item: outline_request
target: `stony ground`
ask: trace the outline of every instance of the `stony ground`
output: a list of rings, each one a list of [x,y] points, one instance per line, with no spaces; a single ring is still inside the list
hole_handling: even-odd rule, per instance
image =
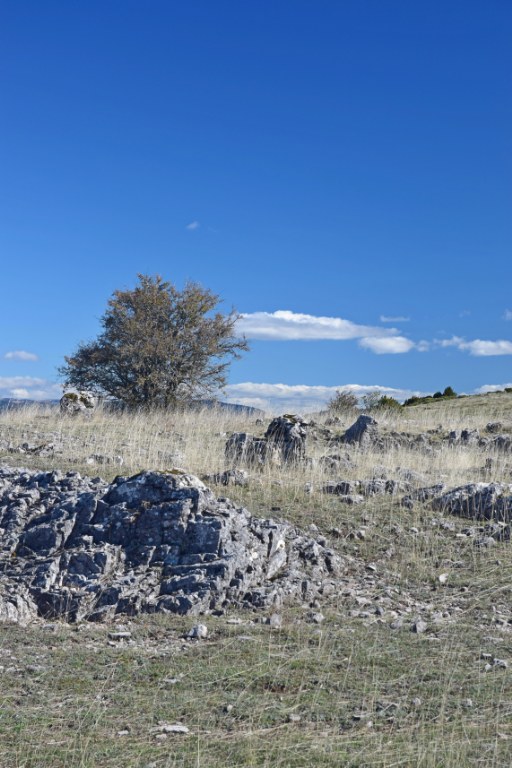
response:
[[[287,519],[334,548],[347,565],[336,590],[320,599],[295,601],[272,610],[229,609],[221,616],[179,617],[174,615],[119,617],[108,623],[35,621],[25,627],[4,623],[0,629],[0,766],[7,768],[65,767],[270,766],[504,766],[512,765],[512,544],[504,537],[487,535],[486,524],[433,509],[428,502],[403,506],[403,494],[376,494],[352,505],[319,490],[327,481],[370,478],[372,466],[384,466],[390,479],[399,479],[397,467],[413,469],[433,481],[442,473],[449,487],[475,480],[510,482],[510,454],[440,442],[440,449],[420,454],[401,447],[399,452],[351,454],[352,464],[330,475],[322,471],[250,473],[248,485],[216,489],[259,516]],[[202,439],[182,422],[179,442],[175,435],[159,442],[139,425],[56,423],[46,414],[2,419],[0,461],[87,471],[93,434],[98,455],[136,457],[129,469],[157,468],[158,451],[176,451],[180,441],[183,460],[195,474],[226,469],[221,450],[230,432],[245,426],[240,423],[211,424]],[[496,397],[450,404],[437,412],[416,411],[406,424],[377,417],[384,430],[424,433],[442,423],[444,431],[475,427],[484,436],[486,423],[500,419],[506,435],[512,422],[510,405]],[[8,450],[35,439],[48,442],[53,433],[70,452],[46,457]],[[325,455],[331,449],[314,440],[307,453]],[[119,469],[104,463],[101,472],[110,480]],[[490,475],[484,473],[487,458],[494,459]]]

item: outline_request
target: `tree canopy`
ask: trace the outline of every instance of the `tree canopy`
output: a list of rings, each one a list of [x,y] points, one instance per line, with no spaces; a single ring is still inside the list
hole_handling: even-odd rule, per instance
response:
[[[235,325],[239,315],[233,311],[227,315],[214,311],[220,301],[219,296],[193,282],[189,282],[182,291],[160,277],[138,274],[139,284],[132,290],[116,290],[108,302],[107,310],[101,319],[103,331],[95,341],[80,344],[73,355],[65,358],[66,364],[59,369],[66,386],[116,398],[131,407],[168,407],[214,395],[226,382],[226,372],[232,358],[237,358],[248,349],[247,341],[235,333]]]

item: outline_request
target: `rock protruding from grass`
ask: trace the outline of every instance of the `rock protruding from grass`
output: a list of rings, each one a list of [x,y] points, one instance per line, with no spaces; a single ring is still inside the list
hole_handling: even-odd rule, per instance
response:
[[[433,508],[455,515],[478,520],[494,520],[504,522],[512,522],[512,484],[479,482],[464,485],[448,491],[435,498],[432,503]]]
[[[228,606],[271,607],[295,596],[318,596],[328,582],[331,586],[342,565],[339,557],[324,544],[283,521],[253,518],[247,510],[215,496],[197,477],[178,470],[167,473],[144,472],[132,477],[119,477],[110,485],[99,479],[83,478],[77,473],[37,472],[0,466],[0,619],[25,622],[39,615],[46,618],[105,620],[117,615],[164,611],[182,614],[197,614],[225,610]]]
[[[232,434],[226,443],[225,452],[226,459],[234,465],[247,464],[251,466],[258,465],[278,466],[303,463],[306,458],[306,442],[308,422],[304,421],[300,416],[287,414],[273,419],[269,425],[263,438],[242,432]]]
[[[364,447],[377,441],[378,435],[378,423],[373,417],[366,415],[361,415],[353,425],[347,429],[343,436],[343,442],[349,444],[356,445]]]

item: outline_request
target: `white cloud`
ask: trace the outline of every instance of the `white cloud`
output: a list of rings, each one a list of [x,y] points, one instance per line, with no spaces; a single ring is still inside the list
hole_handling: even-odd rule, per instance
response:
[[[30,398],[30,395],[28,390],[23,388],[14,388],[10,390],[10,393],[13,398],[20,399],[26,399]]]
[[[192,231],[197,230],[200,226],[200,222],[196,220],[194,220],[186,226],[186,228],[188,231]]]
[[[0,376],[0,398],[13,398],[38,400],[57,399],[61,397],[62,393],[62,386],[42,378],[26,376],[20,376],[4,377]]]
[[[32,361],[38,361],[38,356],[34,353],[29,352],[22,350],[15,351],[11,351],[7,352],[4,356],[5,359],[13,360]]]
[[[408,339],[402,336],[392,336],[390,337],[366,337],[359,340],[358,345],[364,348],[368,349],[376,354],[400,354],[410,352],[416,345]]]
[[[484,340],[478,339],[467,341],[461,337],[455,336],[450,339],[436,340],[435,343],[444,348],[453,346],[462,351],[467,351],[473,356],[491,356],[512,355],[512,341],[506,340]]]
[[[316,316],[294,312],[287,310],[280,310],[273,312],[259,312],[242,314],[237,324],[237,329],[239,333],[253,339],[274,340],[345,340],[366,337],[373,337],[388,336],[398,333],[396,329],[381,328],[356,324],[344,318]]]
[[[380,322],[387,323],[409,322],[410,321],[410,317],[404,316],[390,316],[380,315]]]
[[[343,384],[337,386],[323,386],[274,384],[266,383],[243,382],[226,386],[221,399],[234,403],[238,403],[260,408],[264,410],[283,413],[287,411],[304,412],[322,409],[339,389],[347,390],[359,397],[369,392],[377,391],[384,395],[392,396],[399,400],[403,400],[414,395],[425,394],[414,390],[399,389],[378,385]]]
[[[501,391],[507,388],[512,388],[512,382],[501,384],[496,385],[494,384],[489,385],[487,384],[480,387],[474,390],[474,394],[486,394],[492,392]]]
[[[512,321],[512,310],[506,309],[503,315],[503,319],[507,321]]]

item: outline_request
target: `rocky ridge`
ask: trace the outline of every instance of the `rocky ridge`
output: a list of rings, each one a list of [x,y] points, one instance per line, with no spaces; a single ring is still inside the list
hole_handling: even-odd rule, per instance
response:
[[[285,522],[255,518],[244,508],[237,507],[226,498],[218,498],[196,477],[178,470],[167,473],[145,472],[132,477],[117,477],[111,485],[98,478],[82,478],[78,472],[38,472],[1,466],[0,471],[0,619],[26,622],[38,616],[69,620],[107,620],[118,614],[164,611],[183,614],[222,612],[229,606],[262,607],[279,606],[283,600],[308,595],[311,599],[331,589],[342,568],[342,561],[321,537],[314,539]]]

